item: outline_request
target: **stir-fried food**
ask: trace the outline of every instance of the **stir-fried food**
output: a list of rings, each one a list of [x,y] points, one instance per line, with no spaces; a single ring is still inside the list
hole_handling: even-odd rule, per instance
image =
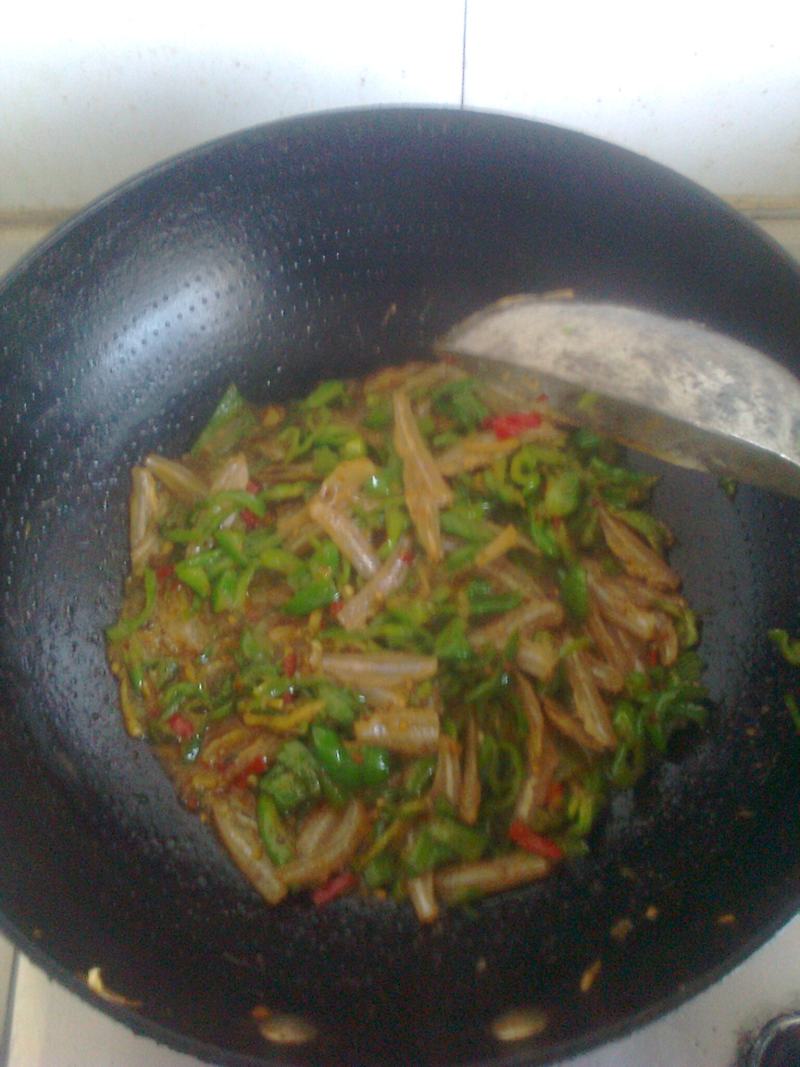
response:
[[[293,891],[309,890],[318,906],[351,891],[409,900],[423,922],[435,919],[441,907],[545,878],[563,858],[578,853],[612,792],[631,787],[679,728],[704,722],[707,702],[699,677],[694,616],[679,592],[680,579],[664,557],[671,533],[645,507],[655,479],[619,465],[618,448],[589,431],[565,426],[543,396],[532,411],[504,411],[457,367],[444,362],[389,368],[361,382],[326,381],[298,403],[255,409],[231,386],[190,453],[177,460],[151,455],[132,471],[130,573],[120,617],[107,633],[126,729],[154,744],[184,804],[208,818],[236,865],[267,902],[275,905]]]

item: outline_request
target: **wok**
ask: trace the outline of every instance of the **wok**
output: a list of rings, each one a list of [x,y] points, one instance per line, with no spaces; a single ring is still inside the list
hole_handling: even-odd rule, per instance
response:
[[[0,922],[16,943],[51,974],[86,997],[85,974],[99,964],[107,987],[141,1003],[137,1009],[102,1005],[130,1026],[200,1057],[222,1063],[537,1063],[588,1048],[646,1020],[713,981],[768,937],[798,907],[800,864],[798,740],[782,702],[795,680],[765,640],[768,627],[796,628],[800,578],[799,504],[743,486],[731,501],[707,475],[664,468],[655,509],[678,533],[673,559],[704,622],[702,651],[716,708],[709,731],[682,743],[633,792],[619,795],[593,835],[590,855],[568,863],[547,883],[452,912],[435,928],[420,928],[407,904],[378,906],[351,897],[318,910],[302,898],[270,911],[241,879],[199,819],[182,810],[148,748],[125,736],[104,657],[103,628],[116,616],[126,562],[127,469],[144,452],[184,450],[232,379],[256,402],[301,393],[322,376],[359,374],[382,363],[425,353],[434,337],[468,312],[506,293],[572,286],[583,299],[604,298],[703,321],[766,351],[788,367],[800,368],[800,274],[773,244],[713,196],[658,165],[590,138],[528,121],[455,111],[392,109],[314,115],[251,129],[162,164],[93,205],[23,262],[0,289],[0,560]],[[318,1027],[311,1043],[284,1046],[265,1042],[249,1014],[256,1003],[298,1014]],[[550,1024],[539,1037],[514,1043],[497,1042],[491,1023],[512,1007],[546,1008]],[[603,967],[590,993],[579,992],[580,974],[597,958]],[[609,930],[623,916],[633,923],[628,938],[617,942]]]

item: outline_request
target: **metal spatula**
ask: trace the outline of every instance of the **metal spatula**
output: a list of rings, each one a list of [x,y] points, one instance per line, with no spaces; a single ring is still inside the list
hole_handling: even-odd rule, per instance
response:
[[[525,295],[503,299],[454,326],[436,345],[437,351],[456,356],[495,393],[504,393],[515,410],[523,409],[544,392],[556,409],[572,420],[677,465],[712,472],[800,498],[800,383],[791,373],[762,353],[731,338],[697,324],[633,308]]]

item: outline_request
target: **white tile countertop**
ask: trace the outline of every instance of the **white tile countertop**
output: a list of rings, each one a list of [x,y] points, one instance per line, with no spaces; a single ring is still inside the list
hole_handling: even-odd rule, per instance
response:
[[[776,1014],[800,1008],[800,916],[788,923],[768,944],[709,990],[634,1034],[569,1062],[574,1067],[731,1067],[743,1035],[756,1031]],[[161,1046],[124,1028],[50,979],[0,937],[0,1018],[6,1005],[4,1025],[0,1029],[0,1067],[198,1067],[199,1061]],[[0,216],[0,276],[62,219],[58,212],[35,216]],[[791,203],[738,202],[770,235],[800,260],[800,212]]]
[[[636,0],[547,4],[514,0],[406,0],[401,6],[381,0],[292,0],[228,0],[224,7],[211,0],[147,0],[117,5],[94,0],[40,0],[36,3],[5,5],[0,47],[0,210],[64,208],[84,203],[125,177],[190,146],[249,125],[312,110],[363,105],[417,103],[498,109],[580,129],[650,156],[723,195],[800,196],[798,121],[800,106],[800,4],[763,0],[754,8],[718,0],[675,0],[657,15]]]

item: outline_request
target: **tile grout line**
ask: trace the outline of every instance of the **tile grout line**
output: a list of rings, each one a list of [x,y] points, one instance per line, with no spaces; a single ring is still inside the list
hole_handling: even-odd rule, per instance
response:
[[[4,1011],[0,1033],[0,1067],[8,1067],[9,1063],[12,1031],[15,1005],[19,955],[18,951],[14,949],[5,1002],[3,1007]]]

